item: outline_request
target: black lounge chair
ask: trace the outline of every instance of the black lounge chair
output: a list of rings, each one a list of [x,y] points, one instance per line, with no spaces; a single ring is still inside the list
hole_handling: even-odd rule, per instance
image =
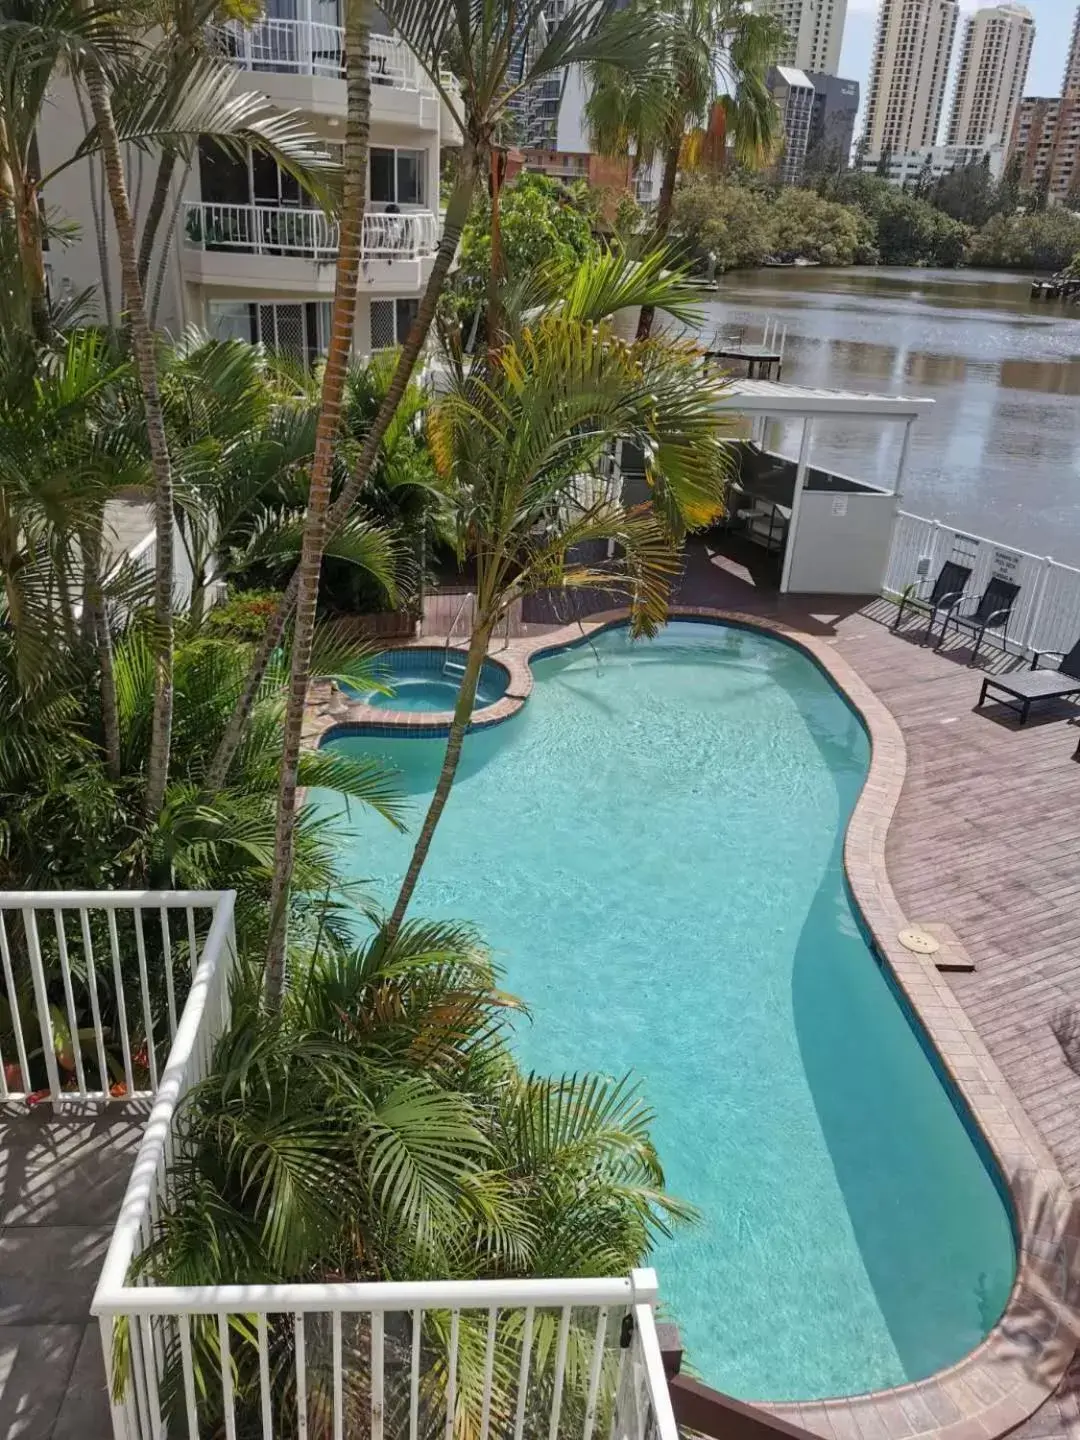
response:
[[[932,585],[926,580],[909,585],[902,594],[892,628],[898,629],[906,610],[915,610],[923,614],[929,614],[929,623],[926,635],[931,636],[935,619],[939,612],[947,611],[959,604],[963,597],[965,587],[972,572],[970,567],[951,560],[944,563]]]
[[[1019,585],[996,577],[991,579],[981,597],[965,609],[962,602],[944,610],[940,634],[935,649],[941,649],[950,625],[959,630],[965,630],[974,636],[975,643],[969,663],[973,664],[977,659],[983,641],[988,633],[1000,640],[1003,650],[1006,646],[1008,624],[1020,589]]]
[[[992,698],[1019,714],[1021,726],[1027,721],[1031,705],[1042,701],[1064,699],[1080,695],[1080,639],[1069,652],[1044,651],[1035,653],[1030,669],[1002,676],[988,676],[984,680],[976,708],[981,707],[987,700],[989,691],[1000,692],[1009,698],[1000,698],[996,693]],[[1047,657],[1058,657],[1059,663],[1056,669],[1041,668],[1040,663]]]

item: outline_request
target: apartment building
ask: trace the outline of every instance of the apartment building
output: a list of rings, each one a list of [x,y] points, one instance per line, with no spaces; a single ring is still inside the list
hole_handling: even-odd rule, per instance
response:
[[[1004,143],[1010,136],[1026,79],[1035,32],[1035,25],[1031,12],[1021,5],[1003,4],[978,10],[966,20],[957,83],[947,131],[947,144],[951,146],[973,146]]]
[[[793,185],[800,181],[806,156],[814,107],[815,91],[813,83],[804,72],[781,64],[770,71],[767,81],[768,88],[777,106],[784,138],[783,147],[776,165],[776,174],[780,184]]]
[[[847,0],[752,0],[752,8],[757,12],[772,14],[782,24],[788,40],[780,51],[777,59],[781,65],[801,71],[821,72],[834,77],[838,73],[847,11]]]
[[[1080,184],[1080,8],[1077,9],[1071,43],[1066,60],[1061,97],[1028,96],[1023,98],[1018,107],[1009,145],[1009,161],[1017,163],[1021,185],[1045,189],[1051,202],[1056,203],[1076,194]]]
[[[865,137],[866,156],[877,160],[883,153],[904,153],[933,147],[937,139],[959,10],[957,0],[882,0],[874,49],[867,106]]]
[[[327,348],[338,228],[276,163],[261,153],[235,159],[204,143],[189,171],[178,179],[170,204],[176,237],[159,277],[157,255],[151,267],[151,288],[160,282],[159,325],[175,334],[193,323],[218,336],[259,340],[309,362]],[[390,347],[404,339],[429,274],[438,240],[440,146],[461,142],[449,114],[415,56],[383,21],[371,38],[371,144],[355,346],[360,354]],[[213,38],[234,65],[236,89],[261,92],[278,108],[301,112],[328,149],[343,143],[346,104],[340,0],[271,0],[270,13],[250,27],[231,21],[217,27]],[[50,254],[51,284],[59,294],[79,293],[102,279],[94,216],[104,217],[113,296],[120,295],[115,241],[94,168],[87,163],[69,168],[49,188],[47,203],[80,225],[79,240]],[[82,122],[70,87],[61,83],[47,110],[40,138],[43,166],[71,153]],[[129,183],[137,213],[145,211],[155,160],[134,154],[129,157]]]

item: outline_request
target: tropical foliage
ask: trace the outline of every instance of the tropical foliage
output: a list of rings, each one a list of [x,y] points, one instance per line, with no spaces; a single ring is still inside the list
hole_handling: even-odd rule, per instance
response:
[[[540,268],[557,264],[567,266],[599,251],[593,232],[599,215],[597,201],[582,181],[568,186],[541,174],[524,171],[502,191],[500,216],[501,260],[506,278],[511,282],[525,279]],[[475,200],[464,232],[452,284],[447,293],[447,310],[465,325],[483,309],[492,262],[492,204],[490,195],[482,191]]]
[[[1054,208],[1028,215],[996,215],[973,240],[970,256],[972,264],[1054,273],[1066,267],[1080,248],[1080,216],[1064,207]]]
[[[519,1002],[499,991],[489,955],[467,925],[406,924],[391,945],[381,933],[359,948],[341,936],[333,916],[276,1012],[267,1013],[257,981],[243,984],[234,996],[232,1024],[217,1046],[212,1075],[188,1097],[181,1121],[186,1144],[156,1242],[141,1258],[141,1271],[167,1284],[502,1277],[524,1274],[578,1276],[625,1273],[648,1252],[652,1238],[690,1211],[663,1193],[663,1172],[648,1135],[651,1116],[631,1082],[571,1076],[553,1080],[520,1073],[507,1047],[502,1027]],[[275,1434],[292,1435],[295,1411],[292,1317],[272,1318],[269,1338],[277,1420]],[[465,1314],[458,1352],[458,1424],[475,1425],[483,1373],[483,1332],[479,1321]],[[215,1434],[221,1413],[216,1323],[195,1324],[194,1346],[207,1431]],[[424,1413],[440,1417],[447,1337],[438,1314],[424,1320]],[[233,1342],[238,1420],[259,1413],[258,1353],[251,1334],[239,1326]],[[356,1320],[346,1327],[346,1413],[368,1407],[366,1349]],[[329,1369],[317,1363],[319,1337],[309,1336],[308,1405],[314,1415],[328,1407]],[[517,1374],[500,1349],[493,1403],[496,1417],[512,1416]],[[411,1339],[389,1327],[387,1376],[390,1387]],[[537,1355],[551,1364],[550,1316],[538,1313]],[[585,1368],[572,1361],[566,1404],[584,1395]],[[586,1354],[591,1337],[574,1337],[573,1353]],[[174,1373],[171,1401],[181,1404]]]
[[[854,208],[825,200],[812,192],[789,187],[776,192],[727,181],[712,181],[703,176],[688,176],[675,193],[672,232],[684,241],[696,266],[722,271],[759,265],[769,257],[798,256],[830,265],[868,263],[877,258],[876,232],[870,219]]]
[[[677,546],[687,529],[708,525],[722,510],[729,458],[714,385],[704,374],[697,345],[668,339],[621,341],[612,317],[639,307],[656,307],[681,322],[696,320],[693,292],[680,274],[665,268],[670,256],[656,249],[635,262],[616,252],[569,267],[554,267],[507,297],[503,343],[458,373],[433,408],[428,428],[452,519],[458,558],[475,576],[475,605],[467,660],[440,776],[387,928],[392,940],[403,920],[454,779],[487,645],[509,607],[535,591],[605,590],[630,605],[634,630],[649,634],[664,622],[670,581],[678,569]],[[615,442],[641,455],[647,493],[639,505],[626,500],[611,477]]]
[[[628,78],[606,62],[593,63],[586,115],[594,145],[603,155],[632,155],[636,170],[660,160],[662,176],[653,225],[653,240],[664,241],[670,229],[676,183],[680,170],[691,169],[706,149],[705,130],[718,120],[723,142],[730,140],[739,163],[761,167],[773,157],[779,138],[778,112],[766,84],[768,69],[775,61],[785,36],[782,28],[772,15],[753,12],[738,0],[638,0],[631,8],[660,40],[655,64],[643,75]],[[643,338],[648,335],[653,313],[645,306],[638,329]]]

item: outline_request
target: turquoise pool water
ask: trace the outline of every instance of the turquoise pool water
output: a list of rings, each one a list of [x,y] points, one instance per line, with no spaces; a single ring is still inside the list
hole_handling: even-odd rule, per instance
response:
[[[455,649],[446,654],[441,646],[391,649],[379,656],[376,667],[378,678],[391,687],[390,694],[342,684],[343,693],[374,707],[400,711],[436,712],[453,711],[457,701],[460,673],[467,657],[465,652]],[[485,659],[478,684],[474,711],[493,704],[506,693],[510,675],[502,665]]]
[[[711,1383],[746,1399],[818,1398],[904,1383],[952,1363],[979,1342],[1002,1311],[1016,1261],[1008,1216],[991,1175],[865,941],[844,885],[842,834],[868,768],[868,742],[859,720],[812,662],[795,649],[757,632],[678,621],[649,644],[632,644],[623,630],[536,663],[534,694],[518,717],[466,740],[462,770],[436,837],[413,913],[470,918],[480,926],[533,1015],[514,1039],[524,1064],[548,1070],[636,1071],[657,1114],[654,1133],[671,1188],[700,1207],[702,1222],[659,1246],[654,1256],[664,1304],[682,1331],[690,1366]],[[348,859],[351,872],[391,897],[412,842],[353,810]],[[331,744],[384,754],[402,771],[419,816],[434,784],[443,742],[354,736]]]

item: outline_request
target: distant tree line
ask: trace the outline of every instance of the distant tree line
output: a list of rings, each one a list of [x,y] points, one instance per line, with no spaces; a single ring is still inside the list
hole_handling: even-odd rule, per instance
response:
[[[1045,192],[1022,191],[1014,167],[996,182],[986,164],[978,162],[938,178],[927,170],[904,189],[881,176],[833,167],[808,175],[804,187],[781,187],[763,176],[738,172],[723,176],[685,175],[675,196],[673,226],[699,268],[720,271],[758,266],[770,259],[802,258],[827,265],[874,264],[954,267],[961,265],[1052,272],[1065,268],[1080,251],[1080,215],[1067,205],[1048,207]]]

